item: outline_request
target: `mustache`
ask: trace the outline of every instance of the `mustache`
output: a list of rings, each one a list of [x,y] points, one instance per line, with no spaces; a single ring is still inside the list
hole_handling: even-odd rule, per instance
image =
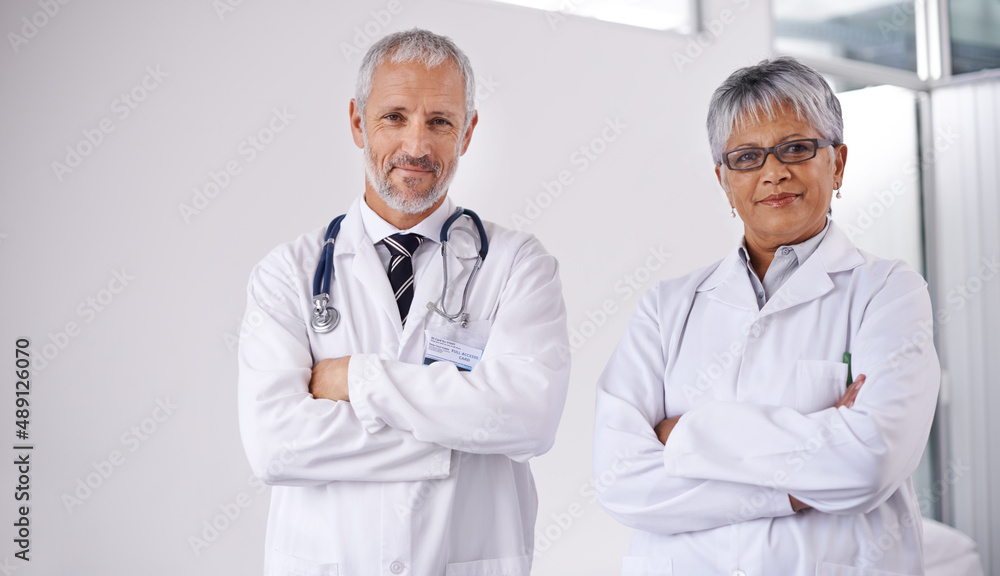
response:
[[[440,163],[431,161],[427,156],[418,157],[414,157],[404,153],[400,153],[395,155],[390,159],[389,164],[390,168],[401,167],[416,167],[425,170],[432,170],[436,175],[440,175],[442,167]]]

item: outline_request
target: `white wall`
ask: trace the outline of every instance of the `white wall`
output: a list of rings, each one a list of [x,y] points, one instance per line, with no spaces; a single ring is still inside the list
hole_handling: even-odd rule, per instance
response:
[[[593,386],[642,289],[716,260],[732,247],[741,232],[718,188],[703,127],[709,94],[730,71],[766,56],[770,42],[769,10],[764,0],[707,0],[703,13],[719,34],[701,48],[688,38],[575,18],[552,23],[545,14],[519,8],[446,0],[399,0],[403,9],[382,26],[390,2],[245,1],[220,18],[210,0],[177,2],[72,1],[45,19],[38,0],[10,0],[0,5],[0,32],[20,34],[24,17],[46,22],[25,42],[0,48],[2,131],[0,142],[0,265],[3,271],[0,343],[12,359],[16,337],[31,338],[37,369],[31,380],[31,563],[16,560],[10,521],[0,526],[0,566],[7,556],[19,574],[258,574],[268,497],[252,484],[236,428],[236,359],[231,340],[238,332],[248,271],[271,247],[328,221],[362,191],[361,156],[348,135],[347,106],[360,56],[341,51],[364,30],[425,27],[450,35],[468,52],[482,81],[481,121],[451,192],[458,202],[501,224],[523,224],[560,258],[571,327],[577,344],[570,395],[555,448],[533,464],[540,497],[537,575],[615,573],[629,534],[602,512],[589,493]],[[223,190],[187,222],[178,210],[232,161],[240,171]],[[253,159],[240,153],[242,141],[266,128],[276,107],[295,116]],[[195,554],[189,541],[236,501],[249,504],[212,543]],[[52,167],[101,123],[107,131],[71,172],[58,173]],[[0,471],[1,517],[13,517],[16,476],[8,463]],[[14,444],[13,383],[0,396],[4,445]],[[574,181],[556,197],[544,190],[566,170]],[[612,142],[597,141],[608,122],[627,126]],[[581,146],[602,152],[589,165],[578,161]],[[143,100],[126,112],[119,98],[130,91]],[[694,58],[679,66],[675,58],[686,51]],[[131,277],[123,288],[116,281],[115,272]],[[94,462],[110,476],[95,477]],[[97,488],[77,490],[88,478]],[[168,414],[157,402],[175,404]],[[667,252],[664,263],[649,256]]]

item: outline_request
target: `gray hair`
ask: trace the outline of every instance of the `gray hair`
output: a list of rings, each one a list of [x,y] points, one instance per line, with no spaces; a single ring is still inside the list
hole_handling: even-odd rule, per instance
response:
[[[749,121],[759,122],[761,111],[767,118],[775,119],[782,104],[791,106],[799,117],[807,122],[825,138],[839,144],[843,142],[843,121],[840,103],[827,83],[818,72],[790,57],[780,57],[770,60],[765,59],[755,66],[744,67],[732,73],[714,93],[710,103],[707,121],[707,128],[712,155],[716,165],[721,165],[726,144],[734,129],[742,127]]]
[[[465,123],[463,130],[467,127],[475,112],[475,79],[471,64],[467,57],[450,38],[417,28],[406,31],[396,32],[381,39],[372,45],[362,60],[357,79],[355,101],[361,116],[363,128],[367,102],[371,93],[374,74],[377,67],[387,61],[394,63],[403,63],[418,62],[429,68],[434,68],[450,60],[457,66],[464,80],[465,86]]]

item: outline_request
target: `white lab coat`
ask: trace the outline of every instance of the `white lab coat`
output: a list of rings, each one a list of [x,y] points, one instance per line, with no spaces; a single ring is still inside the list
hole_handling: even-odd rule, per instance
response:
[[[629,554],[623,561],[623,575],[832,576],[922,574],[920,511],[910,477],[925,447],[936,403],[940,371],[932,341],[931,305],[922,277],[900,262],[880,259],[857,249],[834,223],[817,249],[759,311],[746,269],[735,250],[718,264],[657,285],[645,295],[599,381],[596,404],[594,476],[600,503],[615,518],[634,529]],[[843,363],[844,351],[852,353],[852,376],[868,376],[852,409],[832,408],[847,388],[848,366]],[[683,414],[664,447],[657,439],[652,427],[665,418]],[[791,494],[814,509],[793,513],[787,495]]]
[[[471,291],[468,309],[472,321],[465,330],[428,311],[425,303],[439,299],[443,272],[436,229],[433,233],[435,255],[415,272],[415,295],[403,330],[386,273],[362,223],[358,199],[349,210],[335,245],[332,303],[341,313],[340,326],[320,336],[309,328],[313,276],[325,230],[320,228],[272,251],[252,272],[239,355],[239,409],[241,434],[253,471],[272,488],[265,552],[266,575],[433,575],[466,576],[493,574],[527,575],[531,567],[537,500],[528,460],[550,449],[568,389],[569,359],[565,312],[556,260],[530,235],[485,222],[490,250]],[[458,341],[485,344],[482,361],[469,373],[445,361],[423,366],[427,331],[454,329]],[[349,403],[312,398],[307,389],[313,364],[321,360],[349,355]],[[449,256],[449,308],[456,311],[473,261]],[[454,210],[448,199],[437,219]],[[456,232],[452,244],[473,241]]]

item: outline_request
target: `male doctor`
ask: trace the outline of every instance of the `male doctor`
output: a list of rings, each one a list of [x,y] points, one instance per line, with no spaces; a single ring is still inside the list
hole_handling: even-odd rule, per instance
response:
[[[249,280],[245,331],[239,353],[239,409],[241,436],[253,470],[272,490],[265,551],[266,575],[419,575],[530,574],[537,500],[528,460],[551,448],[567,391],[569,359],[565,313],[557,264],[534,237],[486,222],[484,239],[466,215],[454,222],[447,250],[442,253],[441,232],[456,207],[446,195],[460,156],[466,152],[478,119],[474,102],[475,81],[468,58],[447,38],[416,29],[391,35],[373,45],[362,62],[349,114],[353,139],[363,151],[366,172],[365,193],[350,206],[334,243],[330,304],[340,312],[339,325],[324,334],[312,329],[312,279],[324,242],[324,226],[274,250],[255,267]],[[480,246],[488,243],[488,253],[469,290],[463,323],[429,308],[457,312]]]

